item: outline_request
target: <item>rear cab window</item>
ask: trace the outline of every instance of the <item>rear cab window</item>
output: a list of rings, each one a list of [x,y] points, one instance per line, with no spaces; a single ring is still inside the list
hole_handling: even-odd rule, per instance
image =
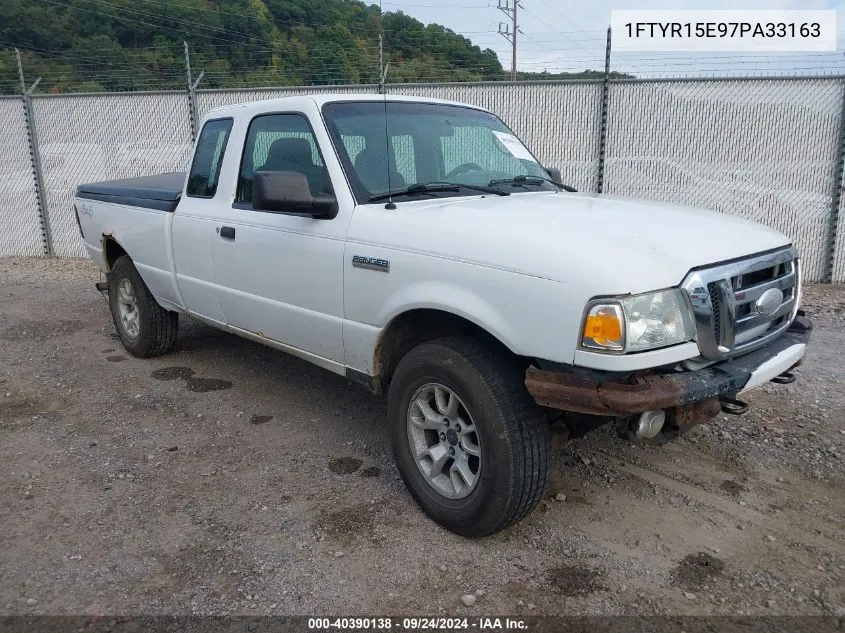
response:
[[[187,183],[186,192],[189,197],[213,198],[216,193],[222,164],[233,123],[233,118],[211,120],[205,123],[200,135]]]

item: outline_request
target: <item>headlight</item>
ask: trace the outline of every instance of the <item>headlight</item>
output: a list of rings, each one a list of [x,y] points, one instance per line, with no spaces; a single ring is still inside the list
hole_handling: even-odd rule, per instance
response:
[[[582,348],[615,352],[635,352],[665,347],[691,340],[694,335],[694,327],[689,308],[680,288],[630,297],[595,301],[589,306],[585,318],[581,344]]]

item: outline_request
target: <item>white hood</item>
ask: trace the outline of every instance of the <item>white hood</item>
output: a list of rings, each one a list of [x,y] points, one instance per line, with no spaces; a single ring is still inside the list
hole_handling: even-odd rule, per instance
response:
[[[349,240],[467,262],[562,282],[591,280],[602,295],[644,292],[678,285],[690,269],[721,262],[788,245],[790,240],[778,232],[754,222],[721,213],[659,203],[593,194],[540,192],[507,196],[459,197],[399,203],[396,210],[385,210],[383,204],[361,206],[352,218]]]

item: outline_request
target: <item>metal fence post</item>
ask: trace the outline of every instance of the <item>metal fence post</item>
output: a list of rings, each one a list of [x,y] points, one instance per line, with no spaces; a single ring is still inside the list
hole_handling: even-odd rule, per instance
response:
[[[203,70],[194,82],[192,78],[189,49],[187,42],[185,40],[184,45],[186,68],[188,95],[189,119],[190,119],[191,135],[192,142],[195,142],[198,134],[198,114],[196,100],[196,89],[205,74]]]
[[[32,106],[32,94],[42,78],[38,77],[30,88],[26,88],[21,58],[19,50],[15,49],[21,87],[27,138],[32,166],[37,206],[42,235],[42,240],[46,257],[52,257],[54,253],[48,213],[46,203],[44,183],[41,165],[38,140],[35,125]]]
[[[845,176],[845,81],[843,81],[841,95],[841,109],[837,150],[837,156],[834,171],[830,214],[829,218],[828,239],[824,269],[822,281],[826,283],[831,283],[833,278],[833,272],[836,259],[836,252],[839,224],[839,216],[843,190],[843,176]]]
[[[611,27],[608,27],[607,32],[605,67],[604,79],[602,87],[601,102],[601,110],[598,165],[597,184],[597,192],[602,194],[604,186],[605,164],[607,141],[607,129],[609,98],[609,85],[611,53]]]

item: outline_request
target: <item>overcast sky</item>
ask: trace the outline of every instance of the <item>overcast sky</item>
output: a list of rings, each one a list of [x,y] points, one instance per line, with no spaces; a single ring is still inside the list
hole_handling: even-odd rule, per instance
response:
[[[615,0],[520,0],[519,22],[524,35],[520,35],[517,68],[527,71],[572,71],[603,68],[606,32],[612,9],[832,9],[845,10],[845,0]],[[682,75],[691,73],[707,75],[738,72],[845,73],[843,16],[839,15],[838,53],[758,54],[754,56],[651,53],[647,54],[619,53],[613,56],[613,69],[648,76]],[[466,36],[479,46],[495,50],[506,69],[511,67],[511,46],[497,31],[499,23],[509,19],[497,8],[498,0],[383,0],[384,11],[401,10],[426,23],[438,22]]]

